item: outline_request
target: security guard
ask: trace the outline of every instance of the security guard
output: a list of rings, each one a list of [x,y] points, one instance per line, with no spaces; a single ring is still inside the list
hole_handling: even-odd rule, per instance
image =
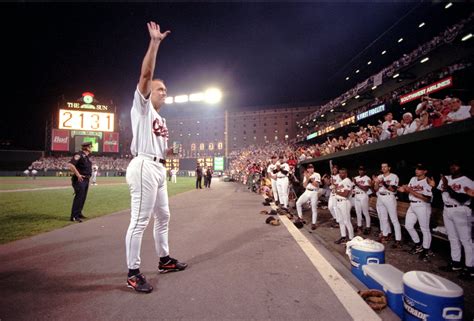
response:
[[[70,220],[76,222],[82,222],[82,219],[87,217],[82,215],[82,211],[87,195],[89,184],[89,179],[92,173],[92,163],[88,157],[91,153],[92,147],[92,142],[86,142],[81,144],[82,150],[76,153],[69,162],[69,168],[73,173],[72,180],[72,184],[75,194],[73,202]]]

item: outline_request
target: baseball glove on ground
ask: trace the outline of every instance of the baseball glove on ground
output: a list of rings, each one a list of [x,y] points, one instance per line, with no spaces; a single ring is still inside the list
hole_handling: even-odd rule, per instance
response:
[[[261,210],[259,213],[263,215],[266,215],[270,213],[265,210]]]
[[[383,309],[387,306],[387,300],[384,292],[379,290],[372,289],[370,290],[365,290],[357,292],[359,293],[359,294],[373,310],[377,311],[381,311]]]
[[[303,228],[304,225],[302,221],[298,219],[299,220],[295,220],[294,222],[294,225],[299,229]]]

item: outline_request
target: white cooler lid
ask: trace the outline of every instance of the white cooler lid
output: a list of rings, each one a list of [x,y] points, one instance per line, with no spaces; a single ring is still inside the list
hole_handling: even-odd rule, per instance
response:
[[[422,271],[411,271],[403,274],[403,283],[411,288],[424,293],[436,296],[445,297],[459,297],[463,295],[463,289],[459,286],[451,281],[437,275],[430,273]]]
[[[384,250],[384,245],[381,243],[371,240],[366,239],[362,242],[352,245],[351,248],[354,249],[366,252],[383,252]]]
[[[393,266],[389,264],[368,264],[362,266],[362,268],[364,275],[368,275],[383,287],[384,291],[388,291],[395,294],[403,294],[403,272],[399,270]]]

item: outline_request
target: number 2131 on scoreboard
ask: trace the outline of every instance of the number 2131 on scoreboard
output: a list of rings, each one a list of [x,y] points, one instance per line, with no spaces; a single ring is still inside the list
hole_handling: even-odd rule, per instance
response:
[[[59,124],[58,129],[82,130],[93,131],[114,132],[114,114],[112,113],[93,112],[78,110],[69,110],[59,109]]]

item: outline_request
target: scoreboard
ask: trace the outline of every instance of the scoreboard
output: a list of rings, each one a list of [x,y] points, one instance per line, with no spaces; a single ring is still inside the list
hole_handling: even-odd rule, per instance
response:
[[[103,153],[119,153],[119,133],[114,131],[116,127],[115,120],[115,114],[113,111],[113,107],[109,105],[99,104],[93,93],[85,92],[80,99],[73,102],[67,102],[59,108],[51,137],[51,151],[74,152],[81,149],[81,144],[85,142],[92,142],[92,152]]]

